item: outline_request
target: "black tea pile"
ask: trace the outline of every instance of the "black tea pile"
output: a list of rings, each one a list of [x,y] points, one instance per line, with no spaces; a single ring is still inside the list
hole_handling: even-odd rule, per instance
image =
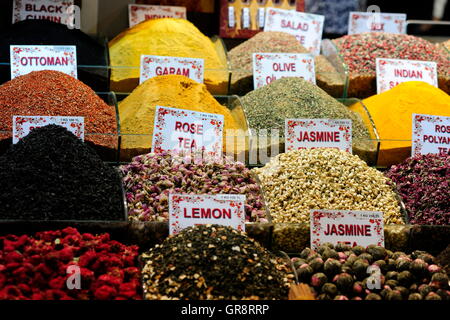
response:
[[[232,228],[215,225],[199,225],[182,230],[180,234],[168,238],[160,245],[156,246],[141,256],[146,263],[142,273],[145,299],[151,300],[156,299],[231,300],[254,299],[287,299],[291,277],[283,264],[277,262],[277,258],[243,233]]]
[[[45,127],[34,129],[24,138],[6,152],[0,159],[0,219],[17,220],[125,220],[120,176],[118,172],[104,164],[95,152],[74,135],[61,126],[50,125]]]

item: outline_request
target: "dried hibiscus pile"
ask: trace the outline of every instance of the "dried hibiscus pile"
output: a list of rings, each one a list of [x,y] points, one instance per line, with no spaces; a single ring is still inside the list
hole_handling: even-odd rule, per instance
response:
[[[137,266],[138,246],[126,246],[116,241],[110,240],[109,234],[104,234],[97,236],[85,233],[81,235],[75,228],[67,228],[63,230],[40,232],[33,237],[26,235],[19,236],[11,235],[0,237],[0,300],[23,300],[27,299],[38,300],[80,300],[95,299],[102,300],[119,299],[141,299],[140,271]],[[73,287],[78,285],[75,277],[79,278],[79,289]]]
[[[386,174],[395,183],[404,202],[409,215],[409,219],[412,224],[441,225],[450,225],[450,155],[443,155],[427,154],[409,158],[399,165],[392,166]]]

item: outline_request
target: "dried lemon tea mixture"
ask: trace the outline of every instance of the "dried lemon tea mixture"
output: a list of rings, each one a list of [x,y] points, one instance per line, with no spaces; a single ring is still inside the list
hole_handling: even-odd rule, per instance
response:
[[[389,184],[390,180],[377,170],[369,166],[358,157],[344,151],[333,149],[303,149],[278,155],[262,168],[253,169],[261,181],[266,201],[274,223],[310,223],[310,209],[382,211],[384,215],[384,224],[405,224],[397,196]]]
[[[141,257],[145,264],[142,274],[144,293],[144,298],[149,300],[154,299],[235,300],[272,300],[287,299],[290,283],[293,277],[287,270],[286,265],[282,263],[271,253],[245,234],[230,227],[215,225],[198,225],[183,230],[180,234],[168,238],[161,244],[156,246],[145,253]]]

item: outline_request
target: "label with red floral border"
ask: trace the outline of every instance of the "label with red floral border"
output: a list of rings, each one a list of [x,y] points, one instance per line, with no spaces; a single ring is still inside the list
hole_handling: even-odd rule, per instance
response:
[[[11,45],[10,50],[11,79],[14,79],[15,77],[27,74],[33,71],[50,70],[59,71],[67,74],[77,79],[77,65],[76,46],[33,46]]]
[[[304,149],[325,148],[333,148],[343,150],[352,153],[352,121],[349,119],[285,119],[285,147],[287,151]]]
[[[337,210],[310,210],[310,224],[311,248],[315,250],[322,244],[328,242],[334,244],[342,242],[350,246],[355,246],[357,245],[365,247],[369,245],[373,245],[384,246],[384,230],[383,213],[374,211],[359,211]]]
[[[254,88],[256,89],[264,86],[278,79],[286,77],[299,77],[316,84],[315,74],[314,59],[313,55],[309,54],[274,53],[253,53],[253,70]]]
[[[412,156],[428,154],[430,153],[435,154],[450,154],[450,117],[418,114],[412,114]]]
[[[74,0],[13,0],[13,14],[12,19],[13,23],[25,20],[48,20],[67,25],[73,24],[75,16],[75,11],[73,10]]]
[[[370,32],[381,32],[397,34],[406,34],[406,26],[407,28],[406,19],[407,18],[406,14],[396,13],[383,13],[361,12],[350,12],[349,16],[348,31],[348,35]]]
[[[211,224],[217,224],[226,226],[230,226],[241,231],[245,231],[245,203],[246,199],[245,195],[233,195],[229,194],[211,195],[198,195],[176,194],[169,194],[169,230],[171,235],[176,234],[185,228],[196,225]]]
[[[409,81],[422,81],[430,84],[438,88],[437,64],[436,62],[411,60],[376,58],[377,91],[379,94],[391,89],[401,83]]]
[[[220,158],[222,155],[224,116],[219,114],[204,113],[188,110],[158,106],[157,105],[155,113],[154,127],[152,145],[152,152],[159,153],[163,152],[184,153],[194,153],[200,151],[204,157]]]
[[[179,6],[171,6],[149,5],[143,5],[129,4],[129,27],[133,27],[135,25],[147,20],[165,18],[173,18],[186,19],[186,8]]]
[[[48,125],[53,124],[61,126],[65,128],[79,138],[84,141],[84,117],[60,116],[13,116],[13,144],[15,144],[23,138],[30,133],[31,130],[36,128],[43,127]]]
[[[175,57],[164,56],[142,55],[141,57],[140,80],[140,84],[147,80],[156,76],[173,74],[178,75],[182,75],[200,83],[203,83],[204,77],[204,59],[191,58]]]
[[[322,35],[324,23],[324,16],[300,12],[293,10],[288,10],[272,8],[267,8],[266,13],[266,18],[264,26],[264,31],[276,31],[288,33],[294,35],[300,43],[314,55],[319,55],[320,51]]]

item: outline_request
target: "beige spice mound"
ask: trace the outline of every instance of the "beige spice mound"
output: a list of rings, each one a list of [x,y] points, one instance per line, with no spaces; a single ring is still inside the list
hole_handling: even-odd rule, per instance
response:
[[[357,156],[335,149],[304,149],[281,154],[272,159],[265,167],[253,169],[260,179],[268,207],[274,223],[310,223],[310,209],[379,211],[384,212],[384,224],[404,224],[398,196],[390,185],[391,181],[374,168],[370,167]]]

